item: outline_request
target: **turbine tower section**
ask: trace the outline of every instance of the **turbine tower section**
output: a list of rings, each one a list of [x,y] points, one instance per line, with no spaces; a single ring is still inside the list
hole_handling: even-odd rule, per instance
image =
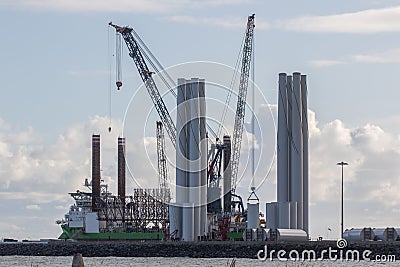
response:
[[[177,116],[177,135],[178,137],[176,149],[176,197],[179,213],[177,218],[182,218],[182,222],[177,225],[178,233],[182,233],[181,238],[186,241],[193,241],[205,235],[206,228],[207,208],[206,210],[207,197],[206,193],[207,185],[207,166],[206,127],[205,114],[206,109],[205,100],[205,83],[204,79],[193,78],[189,80],[183,79],[178,79]]]
[[[100,207],[99,208],[100,192],[100,139],[100,135],[94,135],[96,134],[92,135],[92,211],[94,212],[98,212]]]
[[[305,75],[301,75],[301,87],[302,109],[302,126],[303,148],[303,227],[304,231],[309,232],[309,163],[308,146],[309,142],[308,123],[308,115],[307,92],[307,80],[306,82],[307,76]]]
[[[301,123],[302,111],[301,89],[300,82],[301,74],[297,72],[293,74],[292,108],[292,131],[291,154],[291,168],[290,193],[291,201],[297,202],[297,229],[303,229],[303,150],[302,127]]]
[[[309,230],[308,214],[309,204],[309,184],[308,143],[307,94],[307,90],[306,75],[302,75],[298,72],[294,72],[292,76],[285,73],[279,73],[278,112],[277,151],[277,212],[273,210],[274,204],[272,203],[268,204],[267,215],[272,219],[267,219],[269,225],[279,228],[302,229],[308,234]]]
[[[288,185],[289,170],[288,166],[289,162],[289,156],[288,143],[289,135],[288,118],[291,114],[288,113],[288,106],[287,83],[287,77],[286,73],[280,73],[279,76],[278,103],[278,121],[277,144],[277,180],[278,202],[289,202],[289,183]]]

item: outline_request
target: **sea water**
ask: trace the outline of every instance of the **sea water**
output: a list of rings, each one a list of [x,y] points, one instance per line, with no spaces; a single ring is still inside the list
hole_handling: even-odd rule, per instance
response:
[[[99,266],[107,266],[114,267],[125,266],[140,267],[149,266],[153,267],[162,266],[182,267],[187,266],[213,266],[222,267],[229,266],[233,259],[221,258],[183,258],[171,257],[167,258],[159,257],[151,257],[147,258],[143,257],[90,257],[84,258],[84,267]],[[395,262],[391,262],[381,263],[369,261],[350,262],[342,261],[335,261],[335,262],[327,260],[321,261],[308,261],[292,262],[294,261],[281,262],[276,260],[270,261],[271,260],[262,261],[255,259],[237,258],[235,266],[239,267],[276,266],[361,266],[400,266]],[[61,256],[57,257],[51,256],[0,256],[0,267],[18,266],[21,267],[40,267],[49,266],[53,267],[60,266],[71,266],[73,257],[67,257]]]

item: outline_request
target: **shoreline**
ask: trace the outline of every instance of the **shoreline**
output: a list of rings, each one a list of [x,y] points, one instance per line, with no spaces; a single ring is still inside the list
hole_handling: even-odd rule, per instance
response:
[[[318,258],[321,257],[321,252],[330,248],[340,252],[336,245],[336,241],[313,241],[297,243],[293,242],[282,242],[278,243],[262,242],[229,241],[186,242],[156,242],[108,241],[79,241],[75,242],[53,241],[46,244],[30,243],[0,243],[0,256],[72,256],[76,253],[80,253],[85,257],[180,257],[203,258],[251,258],[256,259],[259,250],[265,250],[265,245],[267,245],[268,256],[273,250],[275,251],[274,258],[279,250],[283,250],[287,252],[296,250],[300,255],[305,250],[311,250],[315,251]],[[374,258],[377,255],[394,255],[396,259],[400,259],[400,241],[393,242],[368,242],[352,243],[342,249],[344,254],[349,250],[356,250],[361,254],[367,250],[371,251],[370,258]],[[323,254],[324,259],[329,255]]]

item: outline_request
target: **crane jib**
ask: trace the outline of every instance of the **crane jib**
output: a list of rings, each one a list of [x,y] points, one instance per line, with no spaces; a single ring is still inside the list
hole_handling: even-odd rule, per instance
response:
[[[110,22],[109,25],[115,28],[117,32],[121,33],[124,39],[129,51],[129,55],[133,60],[143,81],[148,92],[164,126],[172,143],[175,148],[176,138],[176,128],[172,120],[164,102],[152,77],[137,43],[134,38],[132,34],[133,29],[126,27],[122,27],[115,25]]]
[[[255,14],[249,16],[248,19],[246,31],[245,42],[243,48],[242,63],[240,80],[238,97],[234,128],[232,144],[231,165],[232,189],[232,193],[234,193],[237,185],[237,181],[241,144],[243,131],[244,127],[245,107],[247,92],[251,59],[253,47],[254,27],[255,27],[254,22]]]

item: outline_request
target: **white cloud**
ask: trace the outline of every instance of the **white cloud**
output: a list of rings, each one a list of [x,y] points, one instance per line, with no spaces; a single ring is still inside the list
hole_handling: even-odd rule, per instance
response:
[[[400,6],[394,6],[394,7],[378,9],[371,9],[349,13],[320,16],[306,16],[277,22],[277,26],[289,31],[311,32],[342,33],[351,33],[370,34],[384,32],[400,32]]]
[[[27,205],[25,208],[29,210],[40,210],[40,206],[38,205]]]
[[[396,225],[400,218],[400,214],[391,212],[400,205],[400,195],[396,192],[400,190],[400,167],[398,163],[400,159],[400,140],[396,134],[383,129],[376,124],[369,123],[356,127],[349,127],[340,120],[335,120],[331,122],[322,124],[317,121],[314,111],[309,110],[308,122],[310,138],[309,142],[310,186],[310,222],[311,236],[315,238],[320,235],[326,236],[327,227],[332,228],[330,238],[339,237],[337,224],[340,213],[340,187],[341,169],[335,164],[343,160],[348,162],[349,166],[345,167],[345,215],[346,227],[361,227],[370,226],[374,227]],[[274,138],[273,126],[260,129],[266,137],[262,146],[264,156],[260,160],[256,176],[257,182],[266,174],[271,157],[271,148]],[[270,173],[257,192],[262,204],[266,201],[276,201],[276,161]],[[244,197],[248,197],[247,184],[242,184],[237,191]],[[266,120],[267,110],[263,109],[259,115],[259,119]],[[243,151],[243,157],[246,158],[248,153]],[[399,123],[400,119],[396,119],[398,120],[391,123]]]
[[[331,59],[313,60],[309,61],[309,64],[315,67],[329,67],[338,65],[342,64],[359,63],[400,63],[400,48],[390,49],[385,51],[379,52],[375,52],[360,54],[349,56],[341,60],[329,60]]]
[[[109,12],[132,13],[162,14],[169,13],[180,13],[189,10],[195,10],[205,8],[210,8],[235,4],[236,5],[244,3],[244,0],[234,0],[230,1],[224,0],[207,0],[203,1],[195,0],[137,0],[133,1],[129,0],[117,0],[113,1],[103,0],[15,0],[7,3],[8,5],[21,7],[27,9],[42,10],[55,10],[61,12]]]
[[[216,26],[226,28],[235,28],[244,29],[246,24],[245,20],[240,17],[200,17],[184,15],[179,15],[181,16],[176,15],[163,18],[169,21],[183,23],[201,25]],[[262,20],[257,19],[255,24],[257,29],[264,30],[270,28],[270,24]]]
[[[337,60],[312,60],[308,63],[315,67],[327,67],[339,65],[347,63],[345,61]]]
[[[398,136],[378,126],[377,122],[351,128],[338,119],[326,124],[318,123],[314,112],[309,111],[310,155],[310,202],[314,204],[310,207],[312,236],[325,235],[327,225],[333,227],[336,223],[339,215],[340,185],[340,168],[335,164],[342,160],[349,162],[345,170],[345,204],[347,215],[346,226],[383,226],[395,225],[400,219],[400,213],[391,212],[400,205],[400,164],[400,140]],[[116,142],[118,129],[122,124],[115,122],[113,133],[109,134],[107,128],[109,119],[102,117],[93,117],[85,122],[72,126],[53,143],[45,145],[32,145],[27,144],[17,145],[7,142],[12,158],[0,153],[0,162],[2,173],[0,200],[11,209],[4,211],[4,220],[22,229],[25,226],[12,218],[22,218],[21,210],[31,209],[37,212],[37,218],[30,219],[32,227],[40,228],[45,217],[51,226],[54,220],[62,218],[72,200],[66,193],[82,188],[83,178],[90,177],[91,133],[101,133],[103,179],[108,180],[111,191],[115,193],[116,159]],[[273,117],[276,112],[276,106],[272,105],[259,108],[258,119],[265,121],[259,126],[263,136],[261,141],[259,132],[254,133],[259,147],[256,154],[262,152],[256,178],[265,179],[257,193],[263,202],[276,200],[276,172],[275,163],[269,171],[269,162],[273,161],[275,132],[269,111],[272,107]],[[131,140],[127,139],[127,159],[136,181],[143,187],[154,186],[158,180],[156,165],[156,149],[154,136],[145,139]],[[37,237],[50,236],[56,237],[60,228],[53,227],[37,231]],[[242,150],[241,157],[244,161],[240,168],[246,168],[245,175],[249,173],[248,159],[249,155],[248,150]],[[243,182],[236,190],[243,198],[247,197],[248,181]],[[12,128],[6,130],[0,128],[0,141],[13,135]],[[128,177],[128,194],[138,186]],[[167,147],[168,157],[174,158],[173,148]],[[174,180],[174,169],[169,166],[171,180]],[[332,236],[339,233],[333,229]],[[13,170],[18,166],[18,171]]]
[[[20,191],[10,191],[8,190],[4,192],[0,192],[0,199],[4,200],[8,200],[15,201],[21,200],[38,203],[39,204],[46,204],[50,203],[54,201],[60,201],[65,199],[66,194],[65,192],[55,193],[44,192],[38,188],[33,189],[38,191],[36,192],[32,192],[26,191],[23,189]]]
[[[368,63],[399,63],[400,61],[400,48],[395,48],[397,49],[392,49],[378,53],[362,54],[360,54],[352,56],[352,60],[355,62]]]

